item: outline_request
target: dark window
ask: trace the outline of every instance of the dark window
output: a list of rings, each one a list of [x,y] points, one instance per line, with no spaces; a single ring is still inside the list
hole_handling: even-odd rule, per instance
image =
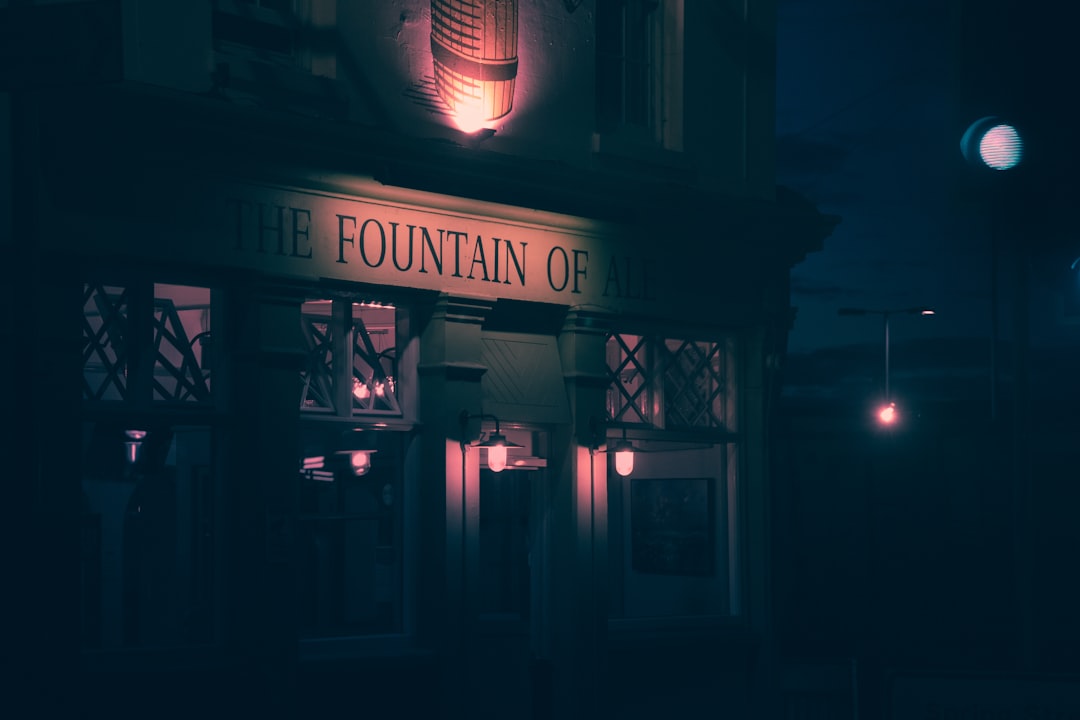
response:
[[[211,643],[214,639],[219,492],[214,473],[215,442],[212,373],[214,362],[211,326],[211,289],[203,287],[143,282],[119,283],[91,282],[83,285],[83,405],[81,555],[83,647],[92,649],[164,647]]]
[[[597,0],[597,49],[596,72],[597,124],[600,131],[609,131],[623,124],[653,129],[655,122],[655,93],[659,39],[660,3],[656,0]]]
[[[143,283],[124,286],[99,283],[84,284],[83,309],[83,400],[98,402],[121,402],[131,406],[142,406],[150,402],[207,403],[211,401],[212,334],[210,330],[210,289],[200,287]]]
[[[319,469],[300,472],[300,516],[301,572],[299,592],[302,634],[308,638],[339,637],[402,631],[402,514],[404,441],[402,433],[368,430],[371,452],[369,469],[358,475],[352,472],[347,462],[325,463]],[[341,432],[336,423],[304,422],[303,434],[305,447],[327,458]]]

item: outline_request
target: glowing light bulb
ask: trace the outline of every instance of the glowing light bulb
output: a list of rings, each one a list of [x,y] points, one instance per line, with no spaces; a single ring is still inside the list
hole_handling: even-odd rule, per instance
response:
[[[615,464],[615,469],[617,474],[623,477],[629,476],[632,473],[634,465],[634,450],[633,445],[628,441],[624,440],[617,443],[614,450]]]
[[[455,109],[454,122],[461,131],[465,133],[473,133],[487,126],[488,120],[480,104],[482,99],[471,99],[458,105]]]
[[[878,418],[881,423],[885,425],[892,425],[897,421],[898,416],[895,403],[888,403],[880,408],[878,412]]]
[[[367,384],[362,382],[357,378],[353,377],[353,394],[356,399],[361,400],[365,400],[370,397],[371,392]]]
[[[369,451],[355,451],[351,454],[350,463],[354,476],[363,476],[371,469],[371,459]]]
[[[505,469],[507,462],[507,449],[505,445],[501,444],[493,445],[487,447],[488,468],[493,472],[500,472]]]
[[[988,130],[981,139],[979,145],[979,152],[985,164],[989,167],[996,170],[1007,170],[1017,165],[1021,159],[1023,147],[1022,141],[1015,128],[1006,124],[999,124]]]

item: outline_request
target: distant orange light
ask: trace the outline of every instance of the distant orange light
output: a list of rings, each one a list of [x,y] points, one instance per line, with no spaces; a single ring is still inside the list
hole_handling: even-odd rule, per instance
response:
[[[896,408],[895,403],[889,403],[881,407],[878,412],[878,418],[881,423],[885,425],[893,425],[898,419],[898,414]]]

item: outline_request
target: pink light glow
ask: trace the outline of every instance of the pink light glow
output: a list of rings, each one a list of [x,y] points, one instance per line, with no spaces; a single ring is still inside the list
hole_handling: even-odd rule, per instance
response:
[[[880,422],[884,425],[892,425],[898,420],[898,416],[895,403],[890,403],[879,408],[877,416]]]
[[[467,13],[456,0],[431,0],[431,44],[435,90],[451,111],[456,125],[464,132],[471,133],[486,127],[486,123],[505,116],[511,111],[517,74],[518,0],[471,0]]]
[[[505,445],[495,445],[487,447],[487,458],[489,469],[493,472],[497,473],[502,471],[506,468],[507,460],[507,449]]]
[[[354,451],[351,456],[351,467],[355,476],[363,476],[371,469],[371,459],[369,451]]]
[[[478,101],[476,104],[466,103],[458,105],[454,114],[454,121],[458,128],[465,133],[472,133],[487,127],[489,120],[485,116],[483,109]]]
[[[996,170],[1006,170],[1012,168],[1020,161],[1023,146],[1020,136],[1012,126],[1004,124],[999,124],[987,131],[981,140],[979,146],[980,154],[987,166]]]

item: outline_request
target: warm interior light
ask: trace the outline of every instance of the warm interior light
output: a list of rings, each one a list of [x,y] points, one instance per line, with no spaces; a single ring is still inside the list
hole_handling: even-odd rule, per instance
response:
[[[897,421],[898,417],[897,411],[895,403],[889,403],[880,407],[878,413],[878,418],[881,423],[885,425],[892,425]]]
[[[310,456],[302,458],[301,467],[302,470],[308,470],[321,469],[325,467],[325,456]]]
[[[506,468],[507,462],[507,447],[505,443],[505,439],[501,434],[493,433],[485,445],[487,449],[487,459],[489,469],[493,472],[501,472]]]
[[[370,397],[371,393],[370,389],[366,383],[360,381],[357,377],[353,377],[353,394],[355,398],[362,401],[367,399]]]
[[[627,477],[632,473],[634,465],[634,450],[633,445],[628,441],[622,440],[617,442],[614,449],[615,467],[617,474],[623,477]]]

